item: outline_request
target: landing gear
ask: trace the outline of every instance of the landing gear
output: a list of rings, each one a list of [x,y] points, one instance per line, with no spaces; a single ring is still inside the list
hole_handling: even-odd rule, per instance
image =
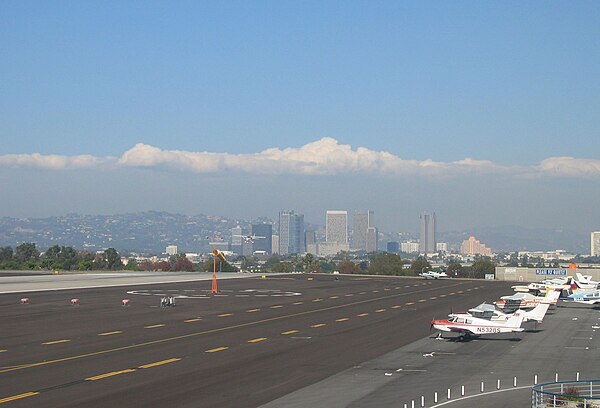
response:
[[[460,334],[457,340],[459,341],[457,342],[463,342],[465,340],[466,336],[461,334],[461,336]]]

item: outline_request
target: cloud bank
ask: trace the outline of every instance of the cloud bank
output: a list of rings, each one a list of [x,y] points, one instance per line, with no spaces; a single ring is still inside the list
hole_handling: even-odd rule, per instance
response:
[[[173,150],[165,150],[142,143],[137,144],[117,158],[86,155],[71,156],[32,154],[12,154],[0,156],[0,166],[41,168],[47,170],[66,170],[92,168],[170,168],[185,172],[208,173],[235,171],[253,174],[335,175],[353,173],[389,176],[416,175],[431,175],[447,177],[465,175],[504,174],[518,176],[600,177],[600,160],[584,159],[569,157],[550,157],[535,165],[525,166],[505,166],[491,161],[466,158],[462,160],[450,162],[423,161],[404,159],[386,151],[375,151],[361,146],[355,149],[332,138],[323,138],[296,148],[270,148],[258,153],[248,154],[238,154]]]

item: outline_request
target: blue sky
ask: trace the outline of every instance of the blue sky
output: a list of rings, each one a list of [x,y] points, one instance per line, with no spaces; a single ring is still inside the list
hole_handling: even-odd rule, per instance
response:
[[[319,203],[276,200],[279,205],[320,214],[336,200],[325,185],[351,183],[350,175],[369,178],[367,185],[388,186],[395,183],[404,191],[416,180],[426,196],[444,193],[436,207],[465,196],[452,196],[458,185],[490,186],[507,194],[559,191],[567,186],[575,195],[589,194],[576,188],[597,188],[600,172],[600,3],[591,1],[567,2],[494,2],[296,1],[58,2],[4,1],[0,5],[0,176],[4,185],[0,190],[23,198],[0,205],[0,215],[53,214],[71,211],[109,213],[151,206],[146,198],[138,205],[80,198],[75,203],[64,200],[67,190],[49,191],[45,205],[27,205],[28,191],[20,191],[20,178],[31,177],[31,182],[49,177],[48,183],[59,187],[64,180],[82,180],[71,158],[85,154],[89,179],[109,178],[140,197],[150,197],[153,189],[140,187],[151,173],[167,185],[174,177],[208,187],[212,176],[233,187],[243,178],[245,195],[252,195],[267,178],[284,191],[290,177],[302,177],[301,184],[325,191]],[[285,149],[293,149],[294,160],[305,163],[312,153],[301,147],[323,140],[337,141],[314,147],[332,157],[344,146],[350,146],[345,168],[317,160],[316,170],[300,165],[281,170],[261,162],[245,167],[248,157],[270,148],[278,148],[276,160],[291,160]],[[273,210],[267,202],[227,210],[248,217]],[[346,207],[378,207],[381,214],[393,214],[393,207],[348,197]],[[359,147],[378,155],[375,164],[356,167]],[[208,212],[212,208],[185,207],[167,200],[154,209]],[[203,166],[209,156],[193,155],[200,152],[215,153],[227,165]],[[417,197],[405,205],[411,209],[410,218],[429,205]],[[584,214],[600,223],[591,205],[572,216],[582,226]],[[420,174],[427,159],[443,169],[434,174]],[[497,216],[477,221],[485,225],[509,223],[510,218]],[[455,173],[454,163],[468,158],[487,163],[463,166]],[[48,154],[67,160],[48,167]],[[234,202],[241,191],[222,190]],[[396,220],[397,228],[412,227],[411,222]],[[548,213],[562,213],[566,210],[553,204]],[[462,214],[456,225],[473,222]],[[395,158],[392,165],[382,155],[387,152]],[[573,159],[566,163],[555,159],[566,156]],[[123,158],[132,149],[133,160]],[[189,152],[184,158],[171,152]],[[529,181],[521,190],[511,188]],[[492,206],[490,214],[503,212]],[[147,156],[149,146],[158,150]],[[381,202],[391,201],[382,193]]]

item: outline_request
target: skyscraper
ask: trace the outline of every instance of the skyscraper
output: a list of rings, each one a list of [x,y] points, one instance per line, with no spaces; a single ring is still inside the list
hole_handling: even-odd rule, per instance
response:
[[[348,245],[348,236],[347,211],[343,211],[327,210],[326,215],[326,242],[331,243],[337,243],[341,245]]]
[[[374,227],[374,211],[371,210],[367,211],[357,211],[354,213],[353,220],[352,243],[352,248],[356,250],[367,250],[367,232],[369,227]]]
[[[378,249],[378,231],[376,227],[370,227],[367,229],[366,250],[368,253],[372,252],[376,252]]]
[[[424,253],[432,253],[436,252],[436,215],[434,211],[432,214],[427,213],[423,213],[420,217],[421,222],[420,225],[420,239],[419,252]]]
[[[596,232],[592,232],[591,235],[591,256],[600,256],[600,231]]]
[[[289,211],[281,211],[279,214],[279,253],[283,255],[305,253],[304,221],[304,216],[300,214],[295,214],[293,210]]]
[[[252,234],[263,238],[258,238],[254,240],[253,247],[253,251],[263,251],[267,254],[272,254],[272,224],[252,224]]]

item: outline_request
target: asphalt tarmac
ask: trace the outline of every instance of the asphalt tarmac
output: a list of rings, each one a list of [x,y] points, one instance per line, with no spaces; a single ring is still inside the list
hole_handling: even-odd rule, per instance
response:
[[[428,337],[430,319],[444,316],[451,310],[465,310],[484,301],[490,301],[510,292],[507,282],[459,280],[430,280],[388,277],[331,276],[303,275],[257,277],[219,281],[219,295],[210,295],[210,281],[205,281],[3,294],[0,298],[0,404],[17,407],[139,407],[158,406],[181,407],[257,407],[303,389]],[[177,302],[175,307],[160,308],[160,297],[173,296]],[[365,400],[353,406],[386,406]],[[22,297],[30,298],[28,304],[19,303]],[[129,299],[129,306],[122,306],[122,299]],[[79,299],[77,306],[71,304],[71,299]]]

